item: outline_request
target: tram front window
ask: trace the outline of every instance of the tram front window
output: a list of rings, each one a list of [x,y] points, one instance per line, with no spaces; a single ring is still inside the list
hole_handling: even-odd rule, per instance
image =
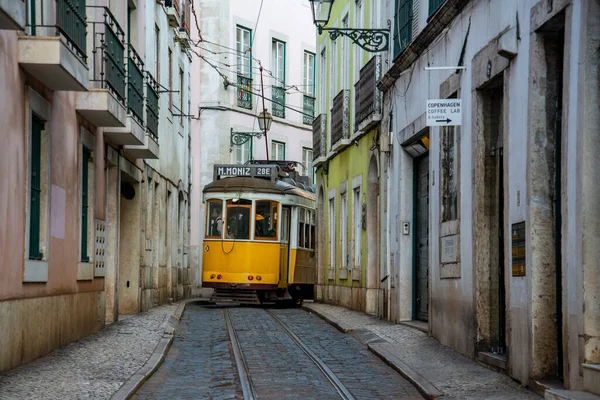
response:
[[[255,239],[260,240],[275,240],[277,235],[277,215],[278,203],[273,201],[256,201],[255,228]]]
[[[223,204],[222,200],[210,200],[207,202],[206,235],[208,237],[222,237],[223,217],[222,213],[223,211]]]
[[[250,225],[251,201],[243,199],[227,200],[227,239],[250,239]]]

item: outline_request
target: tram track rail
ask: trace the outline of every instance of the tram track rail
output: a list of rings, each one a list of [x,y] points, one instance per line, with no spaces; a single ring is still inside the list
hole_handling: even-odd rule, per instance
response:
[[[323,360],[319,357],[278,317],[271,310],[264,310],[267,315],[278,324],[281,328],[292,340],[309,359],[313,362],[334,388],[342,400],[356,400],[351,392],[340,380],[337,376],[326,364]],[[242,392],[245,400],[256,400],[260,398],[252,382],[248,366],[231,317],[229,310],[225,309],[223,311],[224,318],[232,346],[237,369],[239,375]]]

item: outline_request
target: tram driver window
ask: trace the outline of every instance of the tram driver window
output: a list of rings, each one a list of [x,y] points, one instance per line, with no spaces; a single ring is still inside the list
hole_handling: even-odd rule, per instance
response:
[[[250,239],[250,222],[251,206],[252,202],[250,200],[242,199],[234,199],[230,200],[227,200],[227,239]]]
[[[210,200],[207,202],[206,235],[208,237],[221,237],[223,230],[223,204],[222,200]]]
[[[256,201],[255,228],[255,239],[260,240],[275,240],[277,235],[277,215],[278,203],[271,201]]]

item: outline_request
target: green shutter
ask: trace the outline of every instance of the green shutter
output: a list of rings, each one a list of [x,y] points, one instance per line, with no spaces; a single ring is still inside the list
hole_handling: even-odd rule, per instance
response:
[[[429,16],[430,16],[443,4],[445,0],[429,0]]]
[[[89,209],[88,182],[88,169],[90,154],[85,148],[82,155],[82,166],[81,170],[82,176],[81,199],[81,262],[88,262],[89,258],[87,246],[88,238],[88,215]]]
[[[394,29],[393,40],[394,38],[394,58],[396,58],[407,46],[412,40],[412,30],[413,8],[413,0],[395,0]]]
[[[40,225],[41,203],[41,137],[44,126],[44,122],[33,116],[32,121],[31,148],[30,193],[30,214],[29,237],[29,259],[40,260],[44,257],[40,251]]]

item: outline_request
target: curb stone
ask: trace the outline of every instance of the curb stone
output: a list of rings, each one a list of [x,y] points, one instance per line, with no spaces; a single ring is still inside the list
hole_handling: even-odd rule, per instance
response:
[[[148,380],[163,362],[170,347],[174,339],[176,329],[188,303],[200,300],[198,299],[188,299],[180,302],[174,314],[169,316],[166,322],[160,327],[164,328],[164,333],[150,357],[140,369],[126,380],[124,384],[111,396],[111,400],[125,400],[130,399],[146,380]]]
[[[340,331],[344,333],[351,333],[354,329],[350,326],[346,325],[341,322],[334,321],[332,317],[327,314],[307,306],[302,305],[302,309],[310,313],[313,313]]]
[[[426,399],[431,400],[437,399],[443,396],[442,392],[420,374],[412,369],[391,351],[387,348],[391,345],[388,343],[375,343],[371,344],[368,344],[368,349],[389,365],[412,384]]]

